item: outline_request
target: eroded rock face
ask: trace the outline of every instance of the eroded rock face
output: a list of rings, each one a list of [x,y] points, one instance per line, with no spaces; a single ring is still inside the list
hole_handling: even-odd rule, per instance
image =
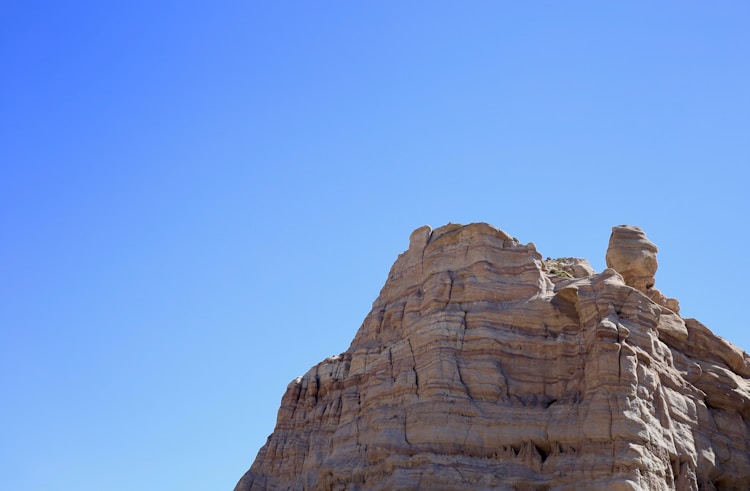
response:
[[[608,270],[596,275],[587,263],[565,259],[543,261],[533,244],[525,245],[487,223],[417,229],[411,236],[409,249],[397,259],[380,294],[346,352],[322,362],[289,384],[281,403],[276,428],[235,490],[392,490],[425,489],[577,490],[586,489],[633,490],[747,490],[750,484],[750,357],[693,319],[683,319],[644,278],[654,278],[656,247],[631,226],[607,253]]]
[[[622,225],[613,227],[606,256],[607,266],[616,270],[621,274],[626,284],[644,292],[654,286],[654,276],[658,267],[656,256],[658,250],[655,244],[648,240],[644,232],[637,226]]]

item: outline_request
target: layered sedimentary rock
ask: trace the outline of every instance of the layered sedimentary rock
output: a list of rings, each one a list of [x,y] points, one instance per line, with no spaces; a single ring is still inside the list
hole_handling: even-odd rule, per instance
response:
[[[607,256],[608,269],[597,275],[585,260],[569,258],[543,260],[533,244],[524,245],[504,232],[484,223],[418,229],[411,234],[409,249],[397,259],[380,294],[346,352],[325,360],[289,384],[282,400],[275,430],[235,490],[481,490],[582,490],[746,490],[750,488],[750,357],[715,334],[697,321],[680,317],[676,303],[653,288],[657,249],[637,227],[614,227]]]
[[[644,292],[655,284],[654,276],[658,267],[656,256],[658,249],[655,244],[648,240],[645,234],[640,228],[635,226],[622,225],[613,228],[606,256],[606,262],[608,267],[616,270],[623,278],[626,284]]]

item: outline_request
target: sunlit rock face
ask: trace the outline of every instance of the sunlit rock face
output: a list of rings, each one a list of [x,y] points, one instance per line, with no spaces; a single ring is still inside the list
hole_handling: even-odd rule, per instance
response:
[[[638,226],[619,225],[621,226],[613,227],[606,256],[607,266],[619,272],[627,285],[638,289],[644,292],[654,286],[654,277],[658,267],[656,255],[658,251],[657,246],[647,239],[645,234]]]
[[[383,288],[347,351],[325,360],[289,384],[281,402],[276,428],[234,490],[585,490],[750,490],[750,357],[693,319],[680,318],[677,302],[653,289],[657,249],[637,227],[615,227],[607,254],[608,269],[597,275],[586,260],[569,258],[543,260],[533,244],[523,244],[499,229],[482,223],[463,226],[452,224],[433,230],[426,226],[412,232],[409,249],[398,257]]]

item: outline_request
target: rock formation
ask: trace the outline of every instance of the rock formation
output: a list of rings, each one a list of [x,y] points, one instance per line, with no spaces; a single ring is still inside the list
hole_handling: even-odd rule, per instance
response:
[[[645,234],[640,228],[635,226],[622,225],[613,228],[606,256],[607,266],[617,271],[623,278],[626,284],[644,292],[655,284],[654,278],[658,265],[656,257],[657,247],[647,239]]]
[[[423,226],[412,233],[408,250],[398,257],[378,298],[345,353],[325,360],[289,384],[281,402],[276,428],[234,490],[585,490],[750,490],[750,356],[716,335],[696,320],[681,318],[676,303],[653,288],[657,249],[637,227],[614,227],[606,257],[609,268],[597,275],[585,260],[566,258],[545,261],[532,244],[523,245],[501,230],[482,223],[464,226],[451,224],[434,230]]]

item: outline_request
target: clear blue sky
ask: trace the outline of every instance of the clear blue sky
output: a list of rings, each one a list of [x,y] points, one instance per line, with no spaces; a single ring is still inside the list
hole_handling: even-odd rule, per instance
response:
[[[346,349],[414,227],[484,220],[537,247],[544,256],[586,256],[600,272],[612,225],[639,224],[660,248],[656,286],[718,334],[750,350],[750,327],[745,317],[750,205],[750,8],[746,2],[43,2],[1,1],[0,26],[0,488],[16,491],[231,490],[271,431],[286,384],[325,357]]]

